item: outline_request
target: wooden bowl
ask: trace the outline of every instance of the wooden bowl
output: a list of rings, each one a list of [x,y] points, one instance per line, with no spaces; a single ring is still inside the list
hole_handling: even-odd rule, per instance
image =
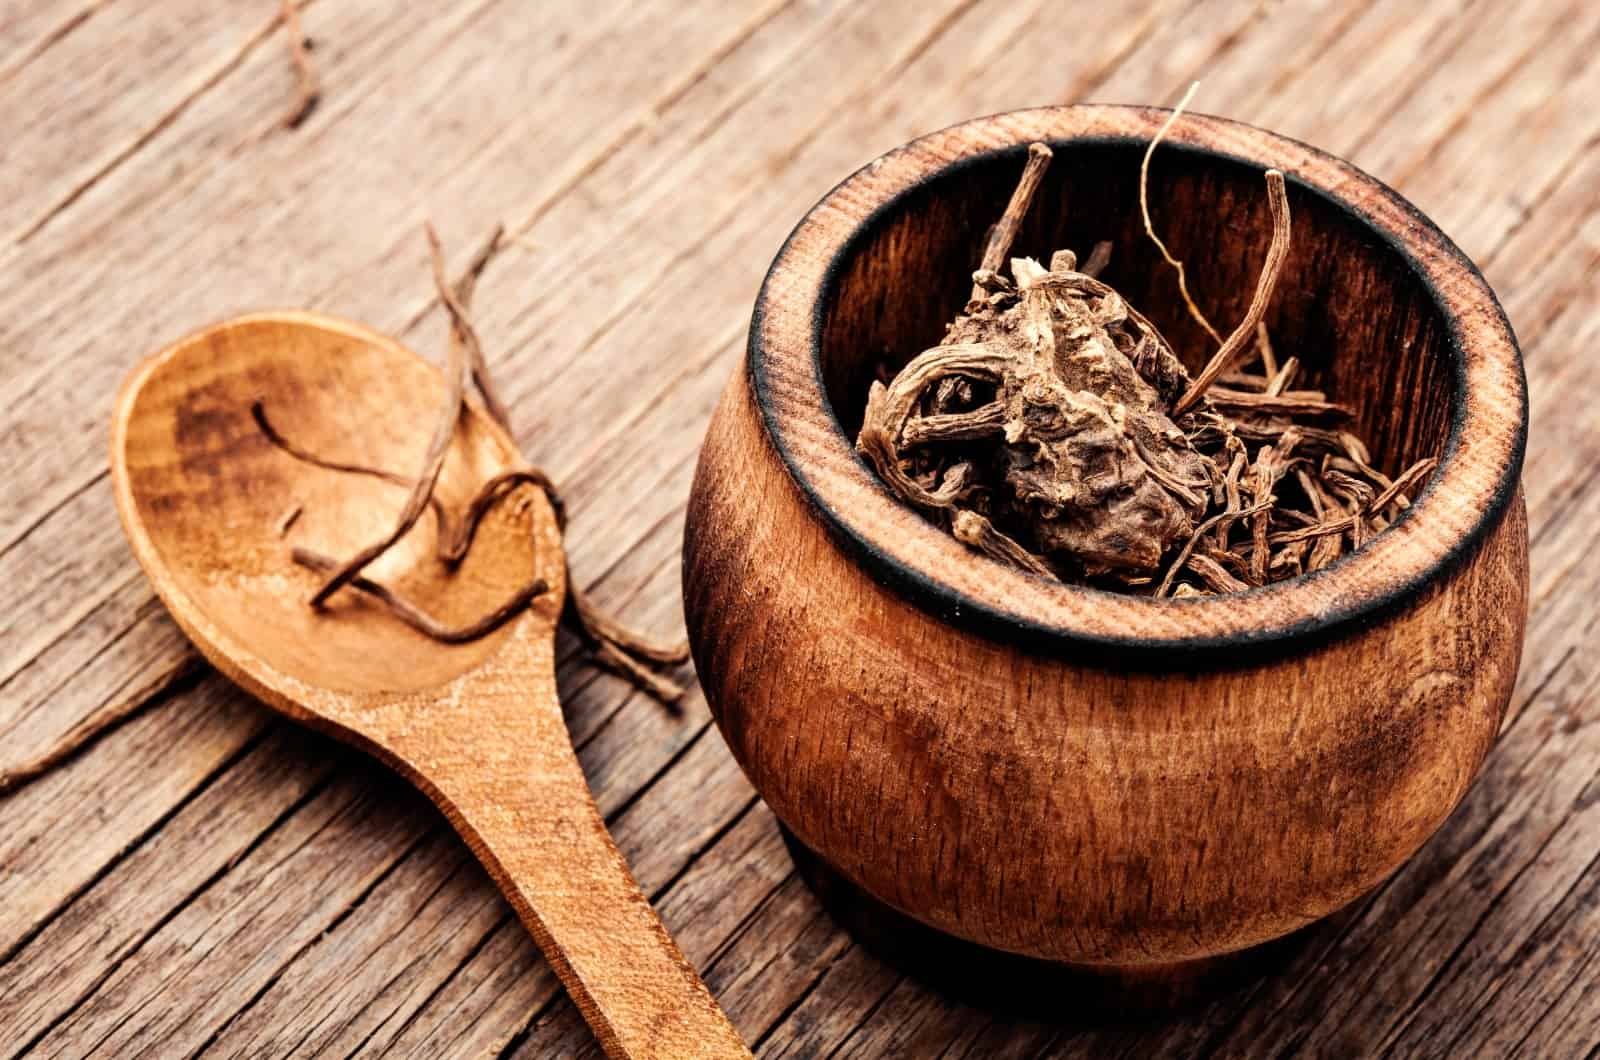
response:
[[[1367,892],[1422,845],[1458,803],[1494,740],[1514,684],[1526,616],[1526,519],[1519,481],[1528,412],[1520,355],[1507,319],[1477,270],[1441,232],[1392,190],[1340,160],[1280,136],[1217,118],[1185,116],[1156,154],[1149,191],[1158,229],[1187,264],[1198,302],[1225,329],[1243,314],[1270,236],[1262,170],[1285,171],[1293,213],[1293,246],[1268,322],[1278,350],[1301,358],[1308,382],[1350,406],[1381,467],[1391,472],[1430,454],[1441,463],[1409,513],[1358,552],[1317,573],[1227,598],[1154,600],[1050,583],[976,555],[891,496],[852,447],[876,363],[899,365],[935,342],[963,304],[988,226],[1001,212],[1032,140],[1049,142],[1056,158],[1018,238],[1017,252],[1038,257],[1111,239],[1115,249],[1106,279],[1159,326],[1194,369],[1213,349],[1180,309],[1174,278],[1143,235],[1137,200],[1139,158],[1166,111],[1084,105],[1023,111],[973,121],[919,139],[869,164],[834,189],[798,225],[775,260],[756,305],[746,366],[730,380],[706,436],[689,508],[683,568],[688,626],[701,681],[731,751],[795,840],[869,898],[960,941],[1049,961],[1131,971],[1181,965],[1279,938]]]

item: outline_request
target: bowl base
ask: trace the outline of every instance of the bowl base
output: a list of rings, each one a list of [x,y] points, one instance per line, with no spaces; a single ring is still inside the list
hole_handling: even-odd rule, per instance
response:
[[[864,949],[890,966],[963,1003],[1024,1018],[1061,1023],[1114,1023],[1123,1018],[1178,1011],[1221,998],[1254,982],[1283,965],[1298,950],[1301,933],[1240,952],[1164,965],[1085,965],[1050,961],[998,950],[944,933],[884,904],[861,889],[780,825],[781,832],[797,871],[825,909]]]

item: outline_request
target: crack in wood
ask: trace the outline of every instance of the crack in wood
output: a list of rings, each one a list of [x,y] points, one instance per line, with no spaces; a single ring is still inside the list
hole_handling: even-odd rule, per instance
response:
[[[112,0],[91,0],[87,4],[35,39],[33,43],[19,50],[13,63],[0,68],[0,88],[27,66],[43,57],[51,48],[62,42],[96,13],[107,5]]]

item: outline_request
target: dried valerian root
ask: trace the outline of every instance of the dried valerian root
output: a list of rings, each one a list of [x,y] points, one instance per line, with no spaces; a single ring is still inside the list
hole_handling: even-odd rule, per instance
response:
[[[445,281],[442,250],[430,226],[427,231],[437,292],[451,319],[447,375],[447,398],[420,471],[414,479],[394,471],[327,459],[292,442],[274,427],[259,400],[252,407],[252,416],[267,439],[296,459],[330,470],[376,478],[408,489],[408,497],[393,527],[378,540],[344,562],[301,546],[290,552],[295,562],[327,578],[310,600],[318,608],[339,588],[350,587],[372,598],[411,628],[443,643],[461,643],[487,635],[516,616],[549,588],[544,579],[535,579],[513,592],[505,602],[480,618],[460,626],[448,626],[393,589],[365,576],[361,571],[407,534],[425,510],[431,511],[436,525],[436,558],[452,570],[467,556],[483,516],[527,485],[542,491],[554,508],[559,528],[566,530],[565,509],[549,477],[536,467],[505,471],[483,483],[454,526],[433,491],[458,418],[463,414],[466,379],[470,374],[491,416],[510,432],[504,406],[494,388],[479,341],[467,315],[477,279],[501,243],[502,230],[497,229],[453,286]],[[625,677],[663,702],[672,703],[682,695],[682,688],[655,670],[686,663],[689,649],[685,643],[660,643],[629,630],[596,606],[568,576],[569,591],[563,618],[598,663]]]
[[[508,601],[476,620],[461,626],[446,625],[386,586],[362,575],[356,575],[347,582],[352,587],[373,597],[388,607],[395,615],[412,628],[433,639],[446,643],[470,642],[490,633],[521,612],[535,599],[550,589],[544,579],[536,579],[512,595]],[[292,557],[297,564],[322,573],[329,573],[341,567],[339,561],[307,548],[299,547],[292,550]]]
[[[1099,244],[1081,271],[1071,250],[1056,250],[1047,268],[1030,258],[1011,258],[1009,278],[999,271],[1051,156],[1046,145],[1033,144],[1018,187],[987,242],[965,310],[947,328],[944,341],[870,387],[857,445],[890,488],[975,550],[1041,576],[1160,596],[1194,596],[1238,591],[1325,567],[1395,519],[1435,464],[1423,460],[1392,481],[1374,467],[1362,441],[1338,426],[1352,414],[1316,389],[1291,390],[1299,364],[1293,357],[1280,364],[1262,322],[1290,247],[1290,214],[1283,176],[1273,169],[1265,174],[1274,233],[1245,317],[1192,378],[1155,326],[1096,276],[1109,260],[1109,245]],[[1179,275],[1181,296],[1208,333],[1217,334],[1190,298],[1181,267],[1150,227],[1146,191],[1147,153],[1140,180],[1146,230]],[[1234,367],[1253,348],[1260,373]]]
[[[423,465],[393,526],[385,535],[333,569],[324,583],[311,598],[312,607],[322,607],[330,596],[356,576],[369,564],[387,551],[410,530],[430,501],[461,412],[464,398],[466,341],[460,327],[453,321],[446,373],[447,396],[444,406],[445,412],[434,430],[424,457]],[[436,283],[442,293],[449,288],[443,277],[442,251],[436,234],[430,225],[426,229],[431,251]]]

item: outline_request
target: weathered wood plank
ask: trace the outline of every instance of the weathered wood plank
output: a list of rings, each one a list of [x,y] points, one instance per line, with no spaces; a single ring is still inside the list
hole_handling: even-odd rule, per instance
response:
[[[209,675],[196,685],[173,694],[146,715],[129,723],[116,737],[93,746],[74,762],[7,796],[3,805],[8,827],[0,830],[0,954],[9,954],[114,861],[223,770],[268,724],[267,712],[223,681]]]
[[[1574,149],[1593,138],[1597,118],[1583,102],[1592,97],[1599,75],[1587,60],[1600,40],[1600,18],[1590,5],[1578,5],[1552,19],[1541,37],[1519,42],[1524,54],[1498,78],[1479,83],[1479,96],[1466,102],[1437,148],[1415,151],[1397,166],[1396,181],[1409,189],[1421,209],[1447,218],[1449,233],[1471,254],[1483,256],[1529,217],[1529,212],[1574,156]],[[1485,151],[1493,151],[1498,159],[1492,179],[1484,179],[1477,163]],[[1480,48],[1490,47],[1490,33],[1471,37]],[[1459,59],[1470,66],[1478,56],[1468,52]]]
[[[1492,5],[1465,18],[1440,4],[1413,13],[1286,3],[1257,18],[1245,5],[1199,5],[1167,18],[1112,19],[1094,51],[1064,53],[1049,10],[962,8],[924,44],[898,15],[792,5],[754,12],[677,80],[591,83],[589,92],[622,101],[595,138],[607,150],[549,165],[548,110],[525,113],[534,95],[576,99],[553,75],[499,96],[507,67],[480,60],[496,8],[469,19],[456,7],[385,30],[365,6],[317,5],[306,16],[336,86],[305,139],[254,139],[278,114],[289,77],[275,46],[254,52],[5,262],[30,275],[12,303],[4,392],[42,402],[0,451],[30,499],[0,541],[54,510],[0,565],[31,619],[0,632],[5,753],[43,742],[156,661],[183,654],[130,575],[103,491],[71,478],[101,461],[95,411],[81,401],[86,370],[112,381],[147,346],[222,311],[216,296],[305,299],[399,329],[428,304],[409,227],[430,199],[462,249],[496,218],[522,218],[542,252],[512,251],[485,279],[483,328],[515,388],[523,438],[569,482],[579,515],[573,534],[578,572],[659,629],[676,626],[676,507],[706,408],[729,367],[760,269],[797,212],[856,162],[940,121],[1069,93],[1128,99],[1166,98],[1207,67],[1203,104],[1342,150],[1410,193],[1488,264],[1528,348],[1536,433],[1527,482],[1535,529],[1535,610],[1518,720],[1472,798],[1437,841],[1361,915],[1334,927],[1244,1009],[1230,1003],[1149,1031],[1065,1034],[1053,1046],[1066,1053],[1210,1043],[1238,1053],[1300,1041],[1287,1028],[1313,1026],[1309,1044],[1340,1045],[1325,1022],[1388,1033],[1400,1051],[1423,1051],[1439,1019],[1477,1003],[1459,1044],[1565,1056],[1594,1044],[1594,993],[1567,932],[1592,930],[1592,870],[1573,837],[1582,834],[1595,672],[1580,644],[1592,630],[1594,507],[1587,474],[1600,443],[1587,408],[1596,301],[1595,189],[1586,70],[1562,66],[1593,46],[1586,5]],[[317,1047],[435,1055],[500,1047],[552,993],[517,924],[494,918],[486,882],[448,867],[449,842],[434,837],[404,859],[319,944],[271,957],[281,965],[242,1014],[207,1012],[222,1051],[302,1036]],[[847,1043],[926,1045],[945,1034],[953,1054],[1044,1047],[1056,1032],[990,1024],[988,1014],[950,1009],[797,913],[808,899],[791,883],[716,904],[694,929],[746,1012],[775,1020],[764,1049],[813,1056]],[[698,704],[679,723],[568,667],[569,715],[630,857],[677,890],[739,843],[719,830],[739,796],[674,787],[679,771],[723,753]],[[411,181],[359,224],[336,215],[343,138],[373,135],[407,62],[426,52],[442,57],[395,133],[371,137],[379,162],[350,168],[358,182]],[[117,835],[143,836],[136,811],[105,826],[86,876],[58,880],[57,896],[120,894],[122,874],[166,838],[181,847],[193,804],[168,794],[179,813],[96,883]],[[80,312],[86,298],[137,274],[127,293],[170,292],[193,264],[248,238],[255,261],[148,311]],[[87,246],[153,221],[153,243],[103,269],[84,257]],[[517,1047],[585,1041],[567,1009],[556,1005]],[[130,726],[60,776],[127,763]],[[318,201],[238,213],[263,173],[275,194]],[[333,984],[338,963],[367,959],[345,992],[293,990],[296,979]],[[863,97],[864,68],[881,68],[895,54],[888,91]],[[1429,938],[1414,975],[1380,973]],[[469,924],[445,943],[410,923]],[[670,819],[656,794],[671,790],[691,805]],[[437,346],[437,315],[412,333],[423,348]],[[244,819],[227,842],[252,844],[262,830]],[[394,976],[383,954],[426,954]],[[216,218],[219,232],[190,248],[197,222]],[[159,187],[163,169],[182,169],[182,194]],[[542,53],[531,35],[492,54]],[[44,929],[67,939],[75,903]],[[787,869],[782,850],[762,848],[765,869]],[[438,153],[391,165],[425,139]],[[699,859],[678,837],[715,841]],[[0,804],[8,823],[26,798],[26,791]]]
[[[482,945],[505,918],[506,908],[464,845],[439,821],[420,844],[345,918],[277,974],[269,987],[248,1007],[231,1018],[206,1048],[219,1056],[348,1055],[392,1038],[431,996],[429,974],[438,966],[458,966]]]
[[[0,663],[0,738],[4,739],[6,765],[43,752],[90,712],[121,699],[147,697],[195,657],[125,553],[126,547],[107,534],[100,540],[100,549],[57,571],[55,582],[38,587],[60,595],[53,602],[66,612],[42,629],[32,628],[22,608],[32,596],[21,592],[18,611],[12,613],[0,634],[9,652]],[[91,503],[102,508],[109,498],[99,496]]]
[[[477,952],[458,969],[450,970],[442,986],[403,1028],[393,1042],[377,1043],[363,1054],[410,1058],[497,1055],[537,1009],[549,980],[543,961],[518,920],[503,920]]]
[[[4,85],[9,98],[29,100],[29,104],[0,110],[0,140],[7,144],[8,165],[0,176],[0,235],[6,243],[28,239],[94,181],[117,166],[267,37],[277,17],[276,9],[247,0],[226,3],[112,4],[75,24],[51,45],[47,62],[31,61],[25,54]],[[149,70],[165,71],[163,78],[147,78]]]
[[[105,4],[106,0],[36,0],[36,2],[13,4],[0,14],[0,64],[0,87],[28,64],[37,60],[67,37]]]
[[[909,979],[903,979],[883,997],[867,1018],[857,1025],[839,1048],[838,1055],[852,1057],[907,1056],[937,1056],[948,1046],[964,1024],[972,1023],[977,1013],[932,991]]]
[[[1546,843],[1529,884],[1512,890],[1488,914],[1448,968],[1410,1007],[1410,1019],[1392,1036],[1400,1053],[1440,1052],[1461,1055],[1511,1055],[1549,1013],[1565,991],[1581,978],[1594,956],[1597,923],[1594,885],[1597,875],[1593,839],[1596,817],[1592,806],[1600,797],[1600,775],[1592,775],[1559,828]],[[1597,687],[1592,684],[1583,694],[1592,697]],[[1566,870],[1573,863],[1582,867],[1574,873]],[[1555,872],[1544,869],[1550,862],[1559,867]]]
[[[813,973],[798,1004],[770,1030],[761,1042],[761,1056],[774,1058],[825,1056],[843,1042],[874,1012],[878,1004],[901,979],[901,975],[853,944],[842,949],[836,959]]]
[[[1508,983],[1493,997],[1485,1000],[1461,1035],[1451,1042],[1451,1046],[1492,1054],[1541,1057],[1592,1055],[1600,1036],[1600,978],[1595,975],[1596,948],[1591,943],[1600,931],[1595,912],[1596,898],[1600,891],[1593,864],[1589,870],[1544,922],[1535,946],[1531,946]],[[1501,1014],[1509,1010],[1520,1019],[1505,1019]]]
[[[479,121],[516,115],[518,134],[542,130],[540,143],[525,142],[517,173],[497,174],[499,194],[461,199],[481,221],[467,229],[474,238],[496,218],[484,208],[522,198],[550,153],[581,152],[597,129],[632,120],[633,99],[717,44],[711,12],[683,9],[642,16],[621,4],[591,8],[569,28],[549,16],[528,19],[520,5],[502,4],[489,13],[452,8],[436,16],[400,16],[380,4],[337,8],[357,13],[345,24],[312,28],[356,43],[393,36],[390,48],[372,57],[381,76],[358,80],[316,114],[301,136],[258,136],[257,122],[240,122],[240,110],[221,107],[208,131],[236,145],[218,154],[198,180],[172,182],[158,151],[119,171],[94,202],[79,203],[71,227],[27,252],[32,261],[62,268],[8,293],[8,301],[35,306],[15,343],[23,355],[7,365],[6,394],[28,398],[24,412],[6,425],[7,449],[18,443],[30,457],[9,468],[42,494],[103,462],[86,451],[123,372],[150,348],[222,312],[279,300],[314,302],[317,292],[402,234],[415,240],[426,200],[418,193],[456,172],[459,158],[472,158],[486,135]],[[485,52],[536,53],[550,39],[563,40],[560,61],[526,67],[536,78],[525,83],[484,84],[496,68],[480,59]],[[37,310],[83,304],[87,298],[98,310],[72,328],[72,346],[46,345],[53,314]],[[583,122],[562,121],[564,104],[555,86],[599,100]],[[82,256],[83,240],[108,228],[140,230],[139,240],[120,239]],[[322,187],[366,188],[361,211],[347,210],[344,195],[316,194]],[[259,100],[260,90],[229,79],[206,99],[230,104],[241,86]],[[411,314],[389,300],[384,313],[357,314],[391,328]],[[411,252],[403,269],[413,299],[428,289],[416,281],[420,251]],[[182,282],[183,271],[200,259],[212,270],[205,285]],[[439,39],[461,39],[468,22],[477,34],[432,62]],[[139,276],[140,287],[121,286],[117,301],[92,297],[114,287],[116,277]],[[69,447],[59,446],[63,423],[82,426]],[[251,234],[249,254],[229,253],[242,231]],[[404,84],[399,111],[392,106],[385,85]],[[425,153],[410,149],[413,141],[431,145]],[[141,208],[129,217],[128,199]],[[439,104],[456,99],[461,110]]]
[[[400,840],[417,833],[429,813],[419,796],[373,783],[377,765],[358,761],[277,826],[231,870],[178,907],[151,937],[115,966],[93,993],[31,1046],[42,1056],[78,1056],[101,1050],[119,1056],[186,1053],[204,1044],[238,1009],[242,1000],[271,985],[285,955],[301,951],[366,895],[409,850]]]
[[[323,741],[285,723],[274,723],[275,730],[183,805],[175,815],[52,920],[0,968],[0,1043],[20,1045],[68,1012],[179,905],[223,873],[261,835],[327,779],[340,756]]]

